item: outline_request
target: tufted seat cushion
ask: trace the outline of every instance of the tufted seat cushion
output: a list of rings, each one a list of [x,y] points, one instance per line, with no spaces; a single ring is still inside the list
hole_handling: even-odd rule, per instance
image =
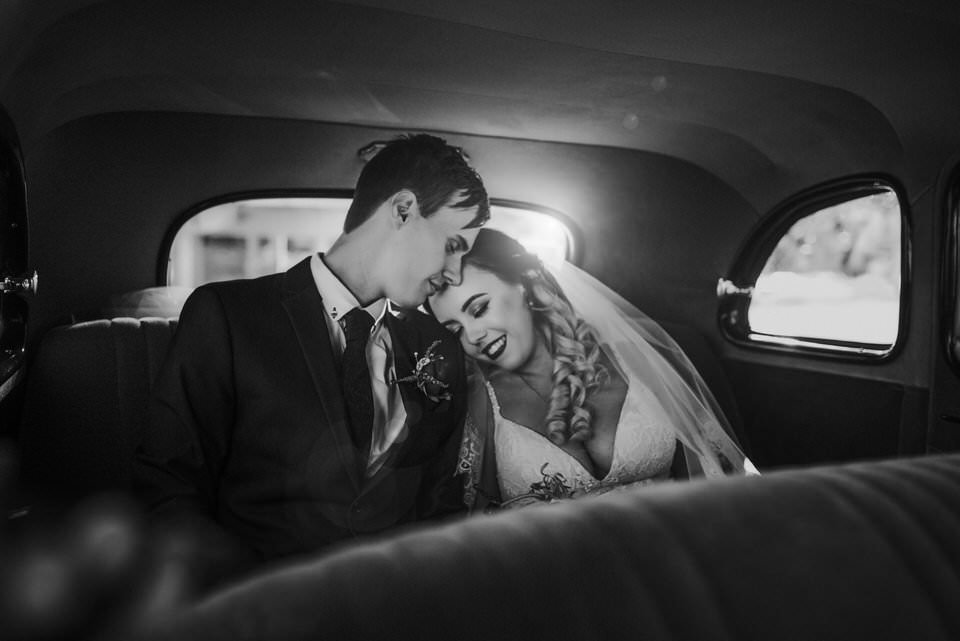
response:
[[[649,487],[622,494],[485,517],[352,548],[266,574],[226,590],[150,629],[145,639],[356,639],[483,640],[530,639],[569,640],[658,639],[813,640],[960,639],[960,457],[954,456],[776,472],[765,476]]]
[[[118,317],[141,318],[158,317],[163,318],[178,317],[187,298],[194,289],[190,287],[158,286],[131,291],[111,296],[106,305],[99,310],[99,318],[114,318]]]
[[[157,318],[116,318],[109,320],[95,320],[54,328],[44,336],[30,367],[20,435],[23,476],[28,488],[51,497],[70,498],[103,489],[125,489],[129,487],[134,446],[146,421],[149,394],[175,329],[177,319]]]

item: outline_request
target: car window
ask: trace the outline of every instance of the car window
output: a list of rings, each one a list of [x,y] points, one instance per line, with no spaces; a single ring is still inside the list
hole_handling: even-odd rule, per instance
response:
[[[960,164],[952,170],[947,184],[945,208],[946,217],[944,239],[944,269],[941,294],[943,305],[946,311],[946,325],[944,329],[946,335],[947,359],[955,373],[960,374]]]
[[[185,221],[176,233],[167,258],[167,285],[195,287],[205,283],[236,278],[255,277],[285,270],[312,253],[328,248],[340,234],[350,198],[269,198],[232,201],[203,209]],[[491,209],[491,218],[487,225],[513,235],[531,251],[536,253],[546,262],[554,264],[574,255],[573,236],[568,226],[556,216],[529,206],[493,202]]]
[[[757,280],[749,310],[749,323],[752,331],[774,336],[807,337],[873,344],[894,345],[899,327],[901,253],[901,215],[896,195],[889,191],[852,200],[818,211],[795,222],[777,244]]]
[[[24,166],[18,138],[12,122],[4,109],[0,106],[0,402],[13,390],[24,361],[28,311],[28,300],[24,295],[36,292],[37,278],[26,274],[28,242],[27,233],[27,193]],[[0,405],[0,438],[8,435],[3,413],[4,406]]]
[[[901,328],[906,224],[898,195],[893,188],[874,183],[850,189],[820,191],[810,200],[801,199],[778,214],[756,245],[766,248],[765,253],[740,258],[742,263],[754,264],[753,285],[745,288],[721,280],[721,293],[745,297],[737,312],[725,316],[734,336],[754,344],[818,350],[855,356],[886,357],[897,343]],[[741,281],[749,282],[750,274],[741,270]]]

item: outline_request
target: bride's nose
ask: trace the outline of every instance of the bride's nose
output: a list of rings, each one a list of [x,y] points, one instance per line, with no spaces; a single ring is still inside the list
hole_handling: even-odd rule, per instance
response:
[[[471,323],[464,327],[464,336],[469,344],[476,345],[480,344],[486,335],[486,330],[483,328],[473,323]]]

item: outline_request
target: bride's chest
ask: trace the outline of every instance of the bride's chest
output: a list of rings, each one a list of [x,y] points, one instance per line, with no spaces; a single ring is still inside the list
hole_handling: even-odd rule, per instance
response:
[[[632,391],[622,402],[616,417],[599,417],[592,437],[586,442],[568,442],[559,446],[548,440],[545,435],[502,416],[496,430],[496,445],[498,465],[524,487],[540,479],[542,467],[549,474],[561,473],[567,480],[579,485],[592,484],[600,480],[606,483],[625,482],[662,475],[669,469],[677,441],[664,413],[657,410],[657,402],[641,388]]]
[[[529,442],[526,447],[536,449],[546,449],[548,453],[555,447],[555,455],[563,454],[573,459],[594,477],[601,478],[607,475],[613,463],[621,413],[627,409],[625,405],[627,386],[618,379],[611,379],[602,389],[591,396],[588,406],[589,413],[590,435],[586,440],[579,439],[558,443],[550,437],[547,421],[549,410],[549,399],[541,397],[528,388],[517,386],[495,386],[500,412],[504,419],[533,433],[524,435]]]

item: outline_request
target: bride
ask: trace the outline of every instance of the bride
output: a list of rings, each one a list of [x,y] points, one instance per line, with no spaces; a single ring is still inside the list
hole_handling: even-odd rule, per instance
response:
[[[428,308],[445,327],[456,335],[475,366],[470,378],[469,409],[458,468],[465,480],[465,501],[472,510],[496,506],[506,507],[607,492],[615,489],[674,478],[757,473],[730,436],[724,416],[692,364],[662,328],[601,283],[568,263],[554,275],[516,240],[496,230],[483,228],[463,261],[462,282],[430,297]]]

